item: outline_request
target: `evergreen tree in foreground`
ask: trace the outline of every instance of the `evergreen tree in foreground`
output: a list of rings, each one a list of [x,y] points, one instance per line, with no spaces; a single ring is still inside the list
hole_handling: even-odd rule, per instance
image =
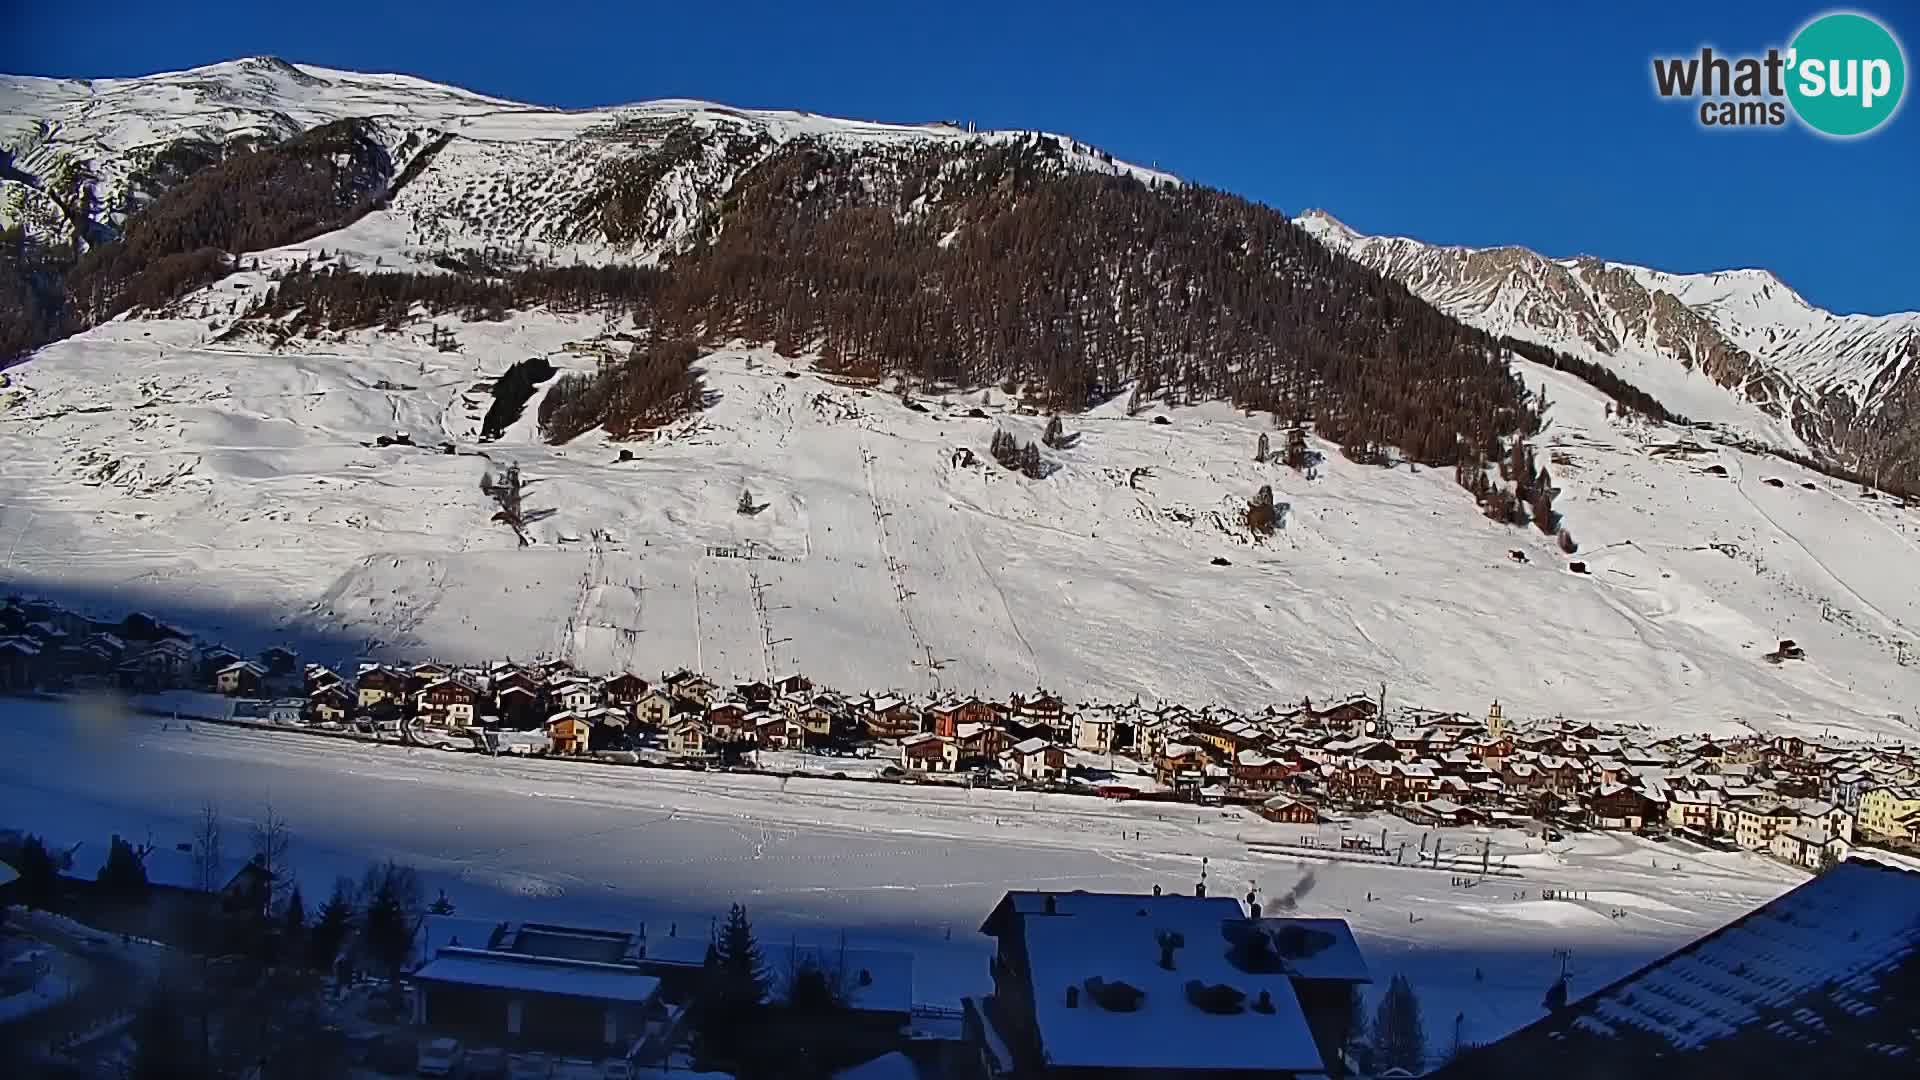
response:
[[[1377,1007],[1372,1027],[1372,1041],[1376,1067],[1383,1069],[1399,1067],[1416,1074],[1424,1067],[1426,1056],[1424,1029],[1418,999],[1404,975],[1395,975]]]

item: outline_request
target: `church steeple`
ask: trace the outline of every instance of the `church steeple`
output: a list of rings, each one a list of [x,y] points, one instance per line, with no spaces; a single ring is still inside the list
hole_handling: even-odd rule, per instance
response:
[[[1504,734],[1504,719],[1499,701],[1495,700],[1490,707],[1487,717],[1487,724],[1490,737],[1496,741],[1502,738]]]

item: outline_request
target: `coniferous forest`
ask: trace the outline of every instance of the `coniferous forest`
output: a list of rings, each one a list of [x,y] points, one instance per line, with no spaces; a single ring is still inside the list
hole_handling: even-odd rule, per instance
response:
[[[1507,364],[1518,343],[1498,341],[1442,314],[1395,283],[1323,247],[1276,210],[1221,192],[1070,169],[1049,136],[998,143],[931,144],[875,155],[801,138],[743,170],[692,233],[695,239],[653,267],[530,264],[466,253],[442,252],[434,274],[307,266],[284,273],[243,324],[288,333],[405,324],[418,306],[475,319],[501,319],[527,307],[632,314],[644,333],[629,355],[588,376],[564,376],[547,392],[538,420],[556,442],[598,425],[627,438],[697,407],[703,399],[693,361],[701,345],[744,338],[789,355],[813,353],[821,367],[843,375],[950,388],[1010,386],[1044,410],[1068,413],[1126,393],[1131,411],[1223,399],[1290,430],[1307,426],[1360,463],[1450,465],[1499,520],[1553,524],[1548,487],[1518,473],[1511,458],[1542,423],[1540,408]],[[290,242],[351,222],[406,181],[360,125],[342,121],[269,147],[240,150],[191,173],[130,218],[122,236],[62,265],[17,236],[4,254],[0,304],[33,314],[16,351],[134,307],[160,307],[233,268],[239,253]],[[1033,478],[1048,473],[1036,447],[1015,465]],[[1515,490],[1496,496],[1487,470],[1499,464]]]

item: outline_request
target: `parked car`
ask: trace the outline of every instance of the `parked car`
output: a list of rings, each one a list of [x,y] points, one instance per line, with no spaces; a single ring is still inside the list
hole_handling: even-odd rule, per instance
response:
[[[432,1040],[419,1047],[416,1071],[417,1075],[441,1077],[453,1075],[461,1066],[463,1058],[463,1048],[457,1039],[443,1037]]]

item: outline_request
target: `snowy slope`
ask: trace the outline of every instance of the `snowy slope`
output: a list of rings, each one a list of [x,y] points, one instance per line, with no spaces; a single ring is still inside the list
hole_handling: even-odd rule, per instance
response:
[[[1703,274],[1676,274],[1586,257],[1555,260],[1518,247],[1479,249],[1434,245],[1405,237],[1363,236],[1321,210],[1310,210],[1295,220],[1328,245],[1394,278],[1452,315],[1488,331],[1540,342],[1605,365],[1674,410],[1699,421],[1722,424],[1783,448],[1833,447],[1853,459],[1861,450],[1848,442],[1856,421],[1874,416],[1920,385],[1920,311],[1881,316],[1839,315],[1815,307],[1766,270],[1745,269]]]
[[[477,443],[486,380],[531,354],[577,369],[592,366],[606,324],[533,312],[500,324],[441,321],[461,343],[452,354],[429,348],[425,321],[396,334],[365,331],[276,351],[213,341],[222,317],[266,286],[265,268],[208,288],[189,305],[201,319],[120,320],[47,348],[13,371],[0,433],[0,535],[15,582],[105,587],[212,608],[239,606],[371,651],[462,658],[559,652],[595,668],[698,665],[719,676],[763,676],[799,667],[836,686],[1005,693],[1042,684],[1077,697],[1173,699],[1249,706],[1386,686],[1395,700],[1476,711],[1497,696],[1515,710],[1689,729],[1734,727],[1912,735],[1920,669],[1895,662],[1920,636],[1920,518],[1782,462],[1717,447],[1691,458],[1654,453],[1681,433],[1618,424],[1591,388],[1561,373],[1525,368],[1554,403],[1541,448],[1592,576],[1571,575],[1547,537],[1488,524],[1447,471],[1363,468],[1332,451],[1318,481],[1251,459],[1262,424],[1218,405],[1177,411],[1164,427],[1111,406],[1068,423],[1084,435],[1045,482],[952,461],[963,446],[982,458],[996,425],[1034,439],[1043,418],[1009,414],[996,390],[986,420],[965,417],[980,395],[906,408],[892,394],[837,385],[767,351],[722,351],[703,362],[718,403],[619,460],[597,433],[558,448],[537,441],[532,411],[498,443]],[[478,489],[482,473],[511,459],[527,473],[538,545],[519,550]],[[1234,521],[1261,483],[1291,508],[1274,541],[1254,547]],[[1759,660],[1784,636],[1800,641],[1811,660],[1776,668]],[[265,256],[267,269],[337,245],[339,234]],[[743,486],[767,509],[750,518],[735,512]],[[423,449],[368,445],[403,430]],[[752,559],[710,553],[752,545]],[[354,228],[378,234],[383,214]]]
[[[1015,131],[971,133],[947,124],[901,125],[831,118],[795,111],[737,109],[702,101],[666,100],[587,110],[562,110],[505,101],[403,75],[365,74],[255,57],[183,71],[128,79],[69,80],[0,75],[0,147],[9,150],[19,177],[0,180],[0,228],[22,220],[34,229],[59,231],[61,216],[42,192],[66,190],[70,177],[80,176],[101,221],[116,225],[136,202],[138,176],[164,148],[185,139],[218,145],[243,136],[276,140],[333,120],[370,118],[399,140],[411,135],[420,144],[452,136],[440,159],[394,207],[416,242],[442,248],[500,245],[594,258],[649,257],[682,238],[698,216],[699,203],[724,189],[730,178],[776,146],[800,137],[872,150],[954,140],[1005,141],[1041,134]],[[677,162],[652,196],[645,217],[666,227],[644,243],[608,244],[596,218],[595,193],[619,176],[622,163],[657,150],[682,126],[703,136],[696,159]],[[1067,137],[1044,135],[1058,144],[1068,168],[1135,175],[1151,182],[1178,183],[1173,176],[1122,162]],[[739,144],[736,156],[718,153],[730,140]]]

